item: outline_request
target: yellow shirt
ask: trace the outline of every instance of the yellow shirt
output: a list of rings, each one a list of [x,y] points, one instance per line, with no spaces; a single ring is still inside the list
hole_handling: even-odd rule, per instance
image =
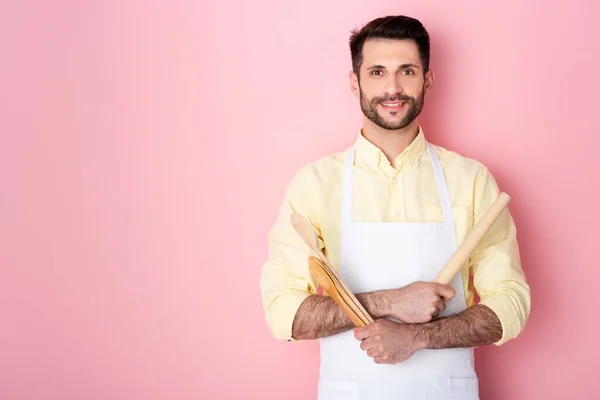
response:
[[[305,298],[316,293],[317,286],[308,270],[308,256],[313,254],[290,224],[290,215],[296,212],[308,219],[316,229],[323,250],[333,266],[339,270],[340,250],[341,188],[345,157],[350,148],[323,158],[301,168],[289,183],[277,218],[269,234],[269,255],[262,268],[261,291],[268,326],[275,338],[292,341],[292,325],[296,311]],[[443,222],[443,215],[431,159],[427,150],[424,132],[420,128],[417,137],[395,160],[396,169],[392,167],[383,152],[359,133],[356,143],[353,204],[353,220],[376,222]],[[481,303],[494,311],[502,324],[503,336],[495,345],[499,345],[518,336],[524,328],[530,312],[530,292],[521,265],[515,223],[507,209],[484,238],[462,270],[463,286],[467,307],[474,306],[474,290],[479,295]],[[433,144],[444,172],[451,200],[459,245],[500,193],[496,182],[489,170],[481,163]]]

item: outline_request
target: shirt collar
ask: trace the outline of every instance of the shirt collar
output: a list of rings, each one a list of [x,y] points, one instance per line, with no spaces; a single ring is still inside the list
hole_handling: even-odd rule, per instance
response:
[[[389,166],[389,162],[381,149],[369,141],[363,136],[362,131],[359,131],[358,137],[355,143],[356,155],[356,159],[365,162],[368,166],[377,168],[385,165]],[[419,126],[418,134],[411,144],[400,154],[395,158],[395,165],[399,166],[403,165],[403,158],[407,163],[415,162],[419,159],[426,149],[426,142],[423,129]]]

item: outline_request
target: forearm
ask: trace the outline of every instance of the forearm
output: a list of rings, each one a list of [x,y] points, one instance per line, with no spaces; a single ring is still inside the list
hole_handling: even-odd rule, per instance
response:
[[[418,330],[418,334],[421,338],[423,344],[423,348],[435,349],[454,348],[465,348],[481,346],[494,343],[501,339],[502,335],[502,326],[496,314],[490,309],[483,305],[477,305],[467,310],[454,316],[439,319],[419,326]]]
[[[299,307],[295,316],[292,329],[292,336],[298,340],[304,340],[317,339],[334,335],[354,328],[355,326],[351,320],[335,302],[330,296],[311,295]],[[356,295],[357,298],[373,318],[380,318],[386,314],[386,303],[377,292],[370,292]]]

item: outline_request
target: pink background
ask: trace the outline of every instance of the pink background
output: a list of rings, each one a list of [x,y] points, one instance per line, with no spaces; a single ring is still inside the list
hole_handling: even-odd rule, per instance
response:
[[[259,271],[267,253],[266,235],[273,222],[287,182],[301,165],[352,144],[362,116],[348,85],[350,62],[347,40],[350,29],[380,15],[404,13],[421,18],[433,37],[432,65],[438,76],[422,122],[431,141],[485,162],[512,198],[511,208],[519,228],[523,264],[532,288],[533,311],[523,336],[502,347],[477,349],[482,399],[597,399],[600,391],[597,319],[598,242],[597,200],[599,127],[598,122],[600,8],[594,0],[550,1],[293,1],[264,0],[243,2],[163,1],[4,2],[0,10],[0,317],[0,399],[288,399],[314,399],[318,369],[318,343],[293,344],[272,340],[264,320],[259,291]]]

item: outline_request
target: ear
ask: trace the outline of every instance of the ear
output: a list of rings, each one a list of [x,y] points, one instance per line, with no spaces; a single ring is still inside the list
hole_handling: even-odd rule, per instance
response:
[[[350,71],[349,75],[350,81],[350,87],[353,94],[358,98],[360,98],[360,90],[358,76],[353,72],[355,71]]]
[[[425,95],[429,94],[432,91],[435,75],[432,69],[430,68],[428,72],[425,74],[424,87]]]

